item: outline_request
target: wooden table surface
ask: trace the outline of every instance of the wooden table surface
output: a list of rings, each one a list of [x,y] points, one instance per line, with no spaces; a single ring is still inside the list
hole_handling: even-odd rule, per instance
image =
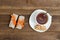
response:
[[[60,40],[60,0],[0,0],[0,40]],[[29,24],[29,18],[31,14],[35,9],[41,9],[45,10],[51,14],[52,16],[52,24],[50,28],[49,27],[48,31],[44,32],[45,33],[40,33],[36,32],[32,29],[31,28]],[[10,16],[12,13],[15,13],[19,15],[24,15],[26,17],[25,21],[25,25],[24,29],[20,30],[16,29],[13,29],[9,28],[8,24],[9,26]]]

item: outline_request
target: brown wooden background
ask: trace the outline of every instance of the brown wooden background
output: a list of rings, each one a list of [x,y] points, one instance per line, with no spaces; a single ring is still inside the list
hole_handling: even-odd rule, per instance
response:
[[[60,40],[60,0],[0,0],[0,40]],[[47,31],[43,33],[39,33],[34,31],[34,29],[33,31],[29,25],[28,20],[29,22],[29,17],[31,14],[35,9],[42,9],[47,11],[52,15],[53,19],[52,24],[48,31]],[[14,13],[21,15],[24,15],[26,18],[25,22],[25,26],[24,29],[20,30],[16,29],[12,29],[8,27],[9,22],[10,20],[10,16],[13,12]]]

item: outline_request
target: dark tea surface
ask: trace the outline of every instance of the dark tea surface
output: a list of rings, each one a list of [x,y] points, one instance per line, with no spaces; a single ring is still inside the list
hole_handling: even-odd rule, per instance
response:
[[[48,18],[48,16],[44,13],[39,13],[36,18],[36,19],[39,24],[45,24],[47,22]]]

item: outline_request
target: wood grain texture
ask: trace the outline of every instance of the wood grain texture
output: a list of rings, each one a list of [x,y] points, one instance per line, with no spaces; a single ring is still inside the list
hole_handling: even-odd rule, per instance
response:
[[[60,34],[59,36],[60,33],[59,32],[55,33],[57,32],[51,32],[47,33],[49,32],[42,33],[38,33],[33,31],[34,32],[28,32],[30,33],[26,32],[20,32],[15,30],[15,31],[10,32],[8,31],[10,33],[6,33],[0,32],[3,34],[0,34],[0,40],[31,40],[29,39],[34,40],[38,40],[36,39],[41,40],[60,40]]]
[[[60,40],[60,0],[0,0],[0,40]],[[30,26],[29,23],[29,18],[33,11],[37,9],[41,9],[45,10],[52,15],[52,22],[51,26],[46,32],[42,33],[35,32]],[[16,29],[17,28],[13,29],[9,28],[10,16],[12,13],[15,13],[19,15],[24,15],[26,17],[25,20],[25,25],[24,29],[20,30]]]
[[[42,33],[38,33],[33,31],[34,32],[21,32],[14,30],[16,31],[9,32],[10,31],[6,31],[8,32],[10,33],[5,33],[1,32],[0,36],[0,40],[38,40],[36,39],[41,40],[60,40],[60,33],[59,32],[55,33],[57,32],[51,32],[47,33],[49,32]]]

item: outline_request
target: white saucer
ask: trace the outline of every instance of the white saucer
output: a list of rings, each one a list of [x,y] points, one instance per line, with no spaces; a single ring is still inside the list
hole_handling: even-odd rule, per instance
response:
[[[52,16],[50,14],[43,10],[39,9],[37,10],[35,10],[31,15],[29,21],[29,23],[32,29],[38,32],[44,32],[48,30],[51,24],[52,20]],[[47,13],[48,19],[47,23],[43,25],[47,28],[46,29],[45,31],[39,30],[35,30],[34,26],[38,24],[36,21],[36,16],[40,13],[42,12]]]

